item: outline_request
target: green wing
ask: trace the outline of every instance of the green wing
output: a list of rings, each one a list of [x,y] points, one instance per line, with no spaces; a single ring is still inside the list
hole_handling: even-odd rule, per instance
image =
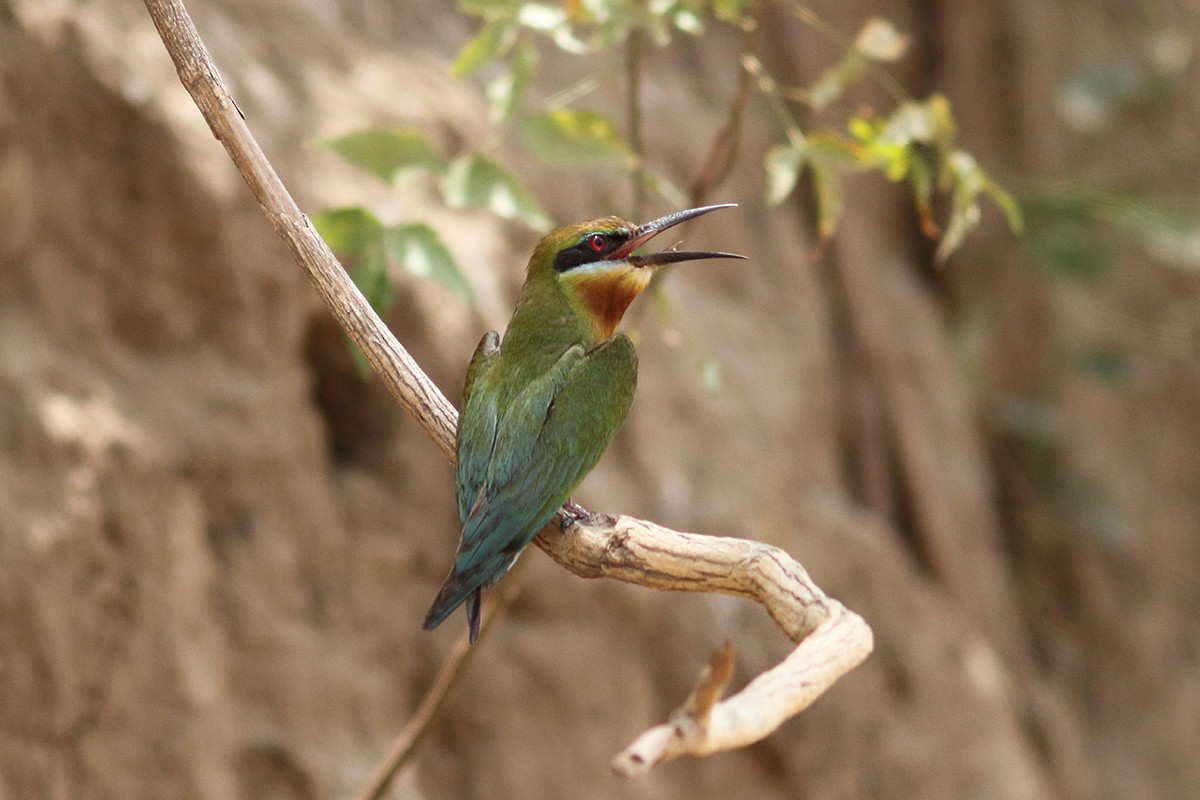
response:
[[[461,543],[452,572],[429,615],[439,621],[478,588],[491,584],[504,574],[520,552],[546,523],[596,463],[629,412],[636,388],[637,358],[629,338],[619,334],[588,352],[575,345],[544,375],[523,389],[495,422],[494,436],[476,440],[467,449],[475,448],[477,442],[490,442],[490,453],[464,452],[461,440],[459,476],[478,477],[480,461],[487,460],[486,477],[479,483],[459,487],[460,511],[469,496]],[[465,425],[475,425],[464,410]],[[471,397],[464,406],[471,409]]]
[[[457,502],[460,520],[465,522],[486,477],[497,430],[496,391],[486,388],[494,368],[499,345],[499,337],[495,331],[490,331],[480,340],[468,368],[464,388],[463,406],[459,417],[456,435],[456,472]]]

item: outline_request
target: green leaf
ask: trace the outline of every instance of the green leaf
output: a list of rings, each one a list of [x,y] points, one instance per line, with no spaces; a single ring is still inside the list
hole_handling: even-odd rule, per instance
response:
[[[476,154],[467,154],[457,159],[448,166],[441,178],[440,185],[444,200],[449,207],[459,210],[485,208],[502,218],[520,220],[535,230],[546,231],[552,226],[549,218],[526,189],[502,167],[489,159]]]
[[[690,35],[699,36],[703,34],[705,30],[705,24],[702,16],[694,10],[689,8],[678,8],[673,15],[673,22],[676,28]]]
[[[714,359],[705,359],[699,366],[698,375],[701,387],[710,394],[718,392],[724,386],[724,381],[720,363]]]
[[[536,69],[538,58],[537,50],[527,43],[521,41],[517,46],[502,72],[488,84],[486,92],[489,102],[489,114],[493,121],[502,121],[508,119],[518,108],[525,89]]]
[[[856,170],[864,167],[864,158],[862,147],[857,143],[831,133],[819,131],[809,135],[806,140],[808,158],[813,161],[818,161],[831,167],[846,170]]]
[[[768,151],[765,157],[766,181],[766,201],[769,206],[774,207],[782,203],[793,192],[806,157],[805,151],[797,148],[790,144],[781,144],[773,147]]]
[[[793,191],[800,172],[806,167],[810,170],[816,200],[818,233],[823,238],[832,235],[845,212],[845,194],[841,175],[842,171],[858,171],[863,165],[858,143],[827,133],[817,132],[807,136],[800,148],[791,143],[774,146],[768,153],[766,159],[767,181],[767,200],[769,205],[778,205]]]
[[[842,97],[848,87],[854,84],[865,74],[867,63],[863,56],[852,48],[847,51],[837,63],[825,71],[807,90],[808,101],[815,110],[823,110]]]
[[[952,151],[956,133],[956,126],[949,100],[943,95],[935,93],[926,100],[925,104],[932,129],[932,142],[938,153],[939,160],[946,160]]]
[[[385,181],[389,181],[398,173],[405,170],[440,170],[441,163],[424,134],[416,130],[399,128],[377,128],[359,131],[322,141],[321,145],[330,148],[350,164],[370,172]]]
[[[890,117],[877,138],[879,142],[906,146],[913,142],[930,143],[935,139],[936,122],[927,104],[913,101],[906,101],[900,105]]]
[[[819,237],[826,238],[832,235],[845,212],[845,193],[839,171],[827,163],[814,159],[810,164],[817,203],[817,224]]]
[[[827,237],[833,234],[845,212],[845,191],[841,176],[843,172],[862,170],[863,164],[863,155],[857,143],[832,134],[817,132],[808,137],[808,155],[817,203],[818,231],[820,236]]]
[[[988,176],[984,175],[982,184],[983,190],[999,208],[1004,215],[1011,231],[1019,236],[1024,230],[1024,219],[1020,208],[1015,198],[1006,190],[997,184]]]
[[[944,262],[949,255],[960,246],[967,233],[978,224],[981,214],[977,198],[982,186],[981,172],[975,159],[964,151],[956,151],[949,158],[946,165],[952,180],[952,204],[950,220],[935,254],[935,259],[939,262]]]
[[[879,170],[890,180],[894,182],[902,180],[907,176],[910,165],[911,141],[901,125],[893,125],[891,120],[879,120],[874,118],[854,117],[848,121],[848,128],[851,134],[859,144],[857,155],[862,166]]]
[[[611,166],[628,169],[636,165],[637,159],[608,119],[596,112],[563,108],[533,116],[524,122],[523,131],[527,145],[547,163],[563,166]]]
[[[520,0],[458,0],[458,7],[463,13],[493,19],[512,16],[516,13],[520,4]]]
[[[467,76],[481,67],[501,57],[515,42],[517,30],[515,24],[508,20],[498,20],[485,23],[477,34],[462,47],[449,69],[453,76],[461,78]]]
[[[730,23],[740,23],[746,15],[747,10],[752,0],[713,0],[712,5],[713,14],[719,21]]]
[[[353,271],[351,276],[353,281],[376,312],[382,317],[391,306],[394,297],[387,269],[387,261],[380,248],[370,248]]]
[[[454,258],[433,228],[423,223],[410,223],[390,228],[385,231],[384,240],[387,254],[410,273],[416,276],[430,278],[454,291],[469,302],[473,300],[473,293]]]
[[[938,263],[942,263],[960,246],[966,235],[978,224],[980,216],[980,210],[977,203],[969,203],[960,207],[956,203],[951,215],[949,223],[935,253],[935,259]]]
[[[371,246],[379,242],[382,235],[383,227],[379,220],[369,211],[359,206],[352,206],[328,210],[315,215],[310,219],[317,231],[333,251],[345,255],[360,256]]]

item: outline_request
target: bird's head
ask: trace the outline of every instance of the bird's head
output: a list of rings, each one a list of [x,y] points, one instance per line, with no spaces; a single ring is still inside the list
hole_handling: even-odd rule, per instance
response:
[[[719,258],[746,258],[740,255],[721,252],[690,252],[671,249],[648,254],[635,254],[636,250],[655,236],[679,224],[715,210],[734,207],[736,204],[720,204],[679,211],[638,226],[615,216],[561,227],[546,235],[539,244],[529,265],[529,280],[557,281],[575,313],[590,323],[597,342],[610,337],[632,301],[649,283],[654,269],[666,264],[695,260]]]

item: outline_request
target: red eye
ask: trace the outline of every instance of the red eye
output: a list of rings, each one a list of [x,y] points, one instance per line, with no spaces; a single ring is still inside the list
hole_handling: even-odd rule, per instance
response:
[[[594,233],[589,235],[586,241],[588,246],[595,252],[600,253],[604,251],[608,244],[608,239],[605,235],[598,233]]]

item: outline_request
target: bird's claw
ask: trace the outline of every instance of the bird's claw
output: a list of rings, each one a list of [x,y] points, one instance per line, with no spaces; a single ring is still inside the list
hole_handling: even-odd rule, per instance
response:
[[[564,533],[573,525],[590,517],[590,512],[572,499],[568,499],[563,506],[563,518],[561,524],[561,529]]]

